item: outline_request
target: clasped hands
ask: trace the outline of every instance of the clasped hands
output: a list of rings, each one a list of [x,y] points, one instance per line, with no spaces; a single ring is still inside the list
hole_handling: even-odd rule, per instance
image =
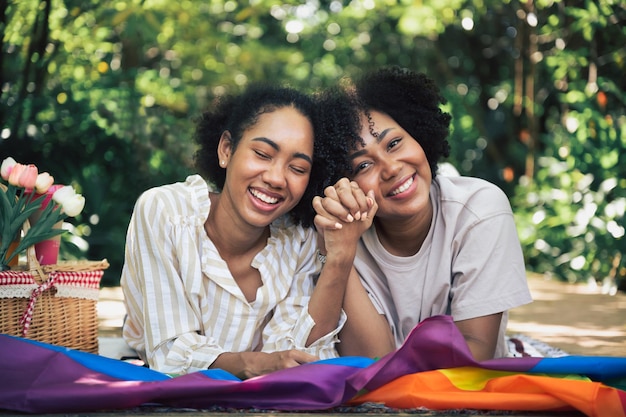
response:
[[[373,197],[373,192],[365,194],[356,182],[343,178],[333,186],[326,187],[323,197],[318,196],[313,199],[313,206],[316,211],[315,224],[317,230],[321,237],[318,242],[321,251],[328,254],[328,260],[336,265],[343,263],[349,265],[348,270],[353,266],[357,243],[360,237],[371,225],[378,207]],[[248,352],[236,354],[224,354],[219,356],[220,363],[214,366],[224,365],[224,361],[236,361],[236,366],[243,367],[237,375],[244,379],[268,373],[280,369],[289,368],[317,360],[315,356],[292,349],[273,353],[255,352]]]
[[[312,203],[316,213],[314,221],[317,230],[321,237],[319,246],[324,245],[324,254],[342,250],[347,245],[356,248],[356,244],[361,235],[370,227],[378,207],[372,191],[365,193],[356,182],[343,177],[335,185],[324,188],[324,197],[316,196]]]

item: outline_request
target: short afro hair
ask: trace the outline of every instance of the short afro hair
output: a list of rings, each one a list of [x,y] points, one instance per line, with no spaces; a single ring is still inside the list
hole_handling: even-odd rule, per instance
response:
[[[330,142],[333,138],[326,136],[322,137],[317,134],[319,130],[319,112],[313,97],[290,87],[259,83],[248,86],[243,93],[224,95],[216,98],[210,109],[201,114],[197,121],[194,138],[198,146],[194,158],[197,170],[219,193],[223,189],[227,171],[219,166],[217,149],[223,131],[230,131],[233,152],[235,152],[244,132],[256,124],[260,115],[288,107],[294,108],[311,122],[315,136],[312,167],[308,185],[300,202],[291,210],[290,214],[295,223],[308,227],[312,225],[315,214],[312,205],[312,198],[322,194],[324,187],[328,185],[328,167],[334,166],[331,160],[339,158]]]
[[[333,183],[343,176],[349,175],[351,168],[348,154],[364,144],[360,134],[362,128],[360,115],[375,111],[385,113],[391,117],[418,142],[423,149],[429,162],[433,178],[437,175],[437,165],[440,160],[449,156],[450,148],[448,139],[451,116],[441,110],[440,105],[447,103],[433,80],[424,74],[394,66],[382,68],[366,74],[352,83],[348,81],[339,86],[323,91],[320,106],[322,121],[320,135],[332,136],[334,141],[342,143],[336,145],[337,152],[341,152],[344,158],[329,175],[329,181]]]

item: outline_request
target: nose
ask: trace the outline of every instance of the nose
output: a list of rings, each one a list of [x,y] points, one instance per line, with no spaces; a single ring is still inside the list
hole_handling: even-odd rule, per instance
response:
[[[286,177],[284,173],[285,168],[279,163],[271,163],[263,173],[262,177],[263,181],[271,187],[276,189],[280,189],[286,187]]]
[[[381,161],[381,175],[382,179],[387,180],[391,179],[397,176],[400,172],[402,167],[402,163],[392,158],[386,158]]]

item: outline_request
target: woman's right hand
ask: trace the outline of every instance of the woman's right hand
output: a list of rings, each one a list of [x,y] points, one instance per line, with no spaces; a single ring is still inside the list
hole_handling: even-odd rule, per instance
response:
[[[325,255],[324,264],[317,279],[313,293],[309,301],[308,310],[315,323],[307,339],[307,346],[335,329],[341,315],[347,281],[354,262],[360,237],[370,226],[377,207],[373,198],[366,196],[356,183],[352,183],[344,178],[333,186],[327,187],[324,191],[324,197],[314,197],[312,204],[317,213],[314,221],[318,235],[317,246],[320,254]]]
[[[326,230],[332,230],[342,228],[342,223],[351,223],[356,220],[366,221],[369,219],[370,225],[377,208],[372,192],[367,194],[359,187],[357,183],[346,178],[342,178],[335,185],[326,187],[324,191],[324,197],[316,196],[313,200],[313,206],[316,211],[315,223],[317,227]]]
[[[241,352],[237,353],[231,352],[226,352],[221,354],[210,367],[213,369],[223,369],[242,379],[246,379],[283,369],[295,367],[304,364],[319,360],[316,356],[294,349],[272,352]]]
[[[343,278],[343,297],[340,303],[348,318],[340,334],[341,343],[336,347],[341,355],[351,355],[375,357],[384,355],[395,348],[393,336],[385,317],[379,314],[372,303],[353,266],[359,238],[371,226],[378,207],[372,192],[364,193],[357,183],[344,178],[334,185],[325,189],[325,198],[316,198],[313,203],[316,212],[315,223],[321,237],[319,241],[325,245],[328,263],[322,271],[321,280],[329,266],[340,264],[348,270],[342,274],[337,274],[337,269],[329,271],[331,279]]]
[[[314,222],[324,246],[324,253],[331,253],[335,254],[343,252],[347,249],[356,250],[356,244],[361,235],[370,227],[378,207],[371,192],[366,195],[356,182],[350,181],[346,178],[342,178],[333,186],[327,187],[324,191],[325,197],[314,197],[313,206],[317,213]]]

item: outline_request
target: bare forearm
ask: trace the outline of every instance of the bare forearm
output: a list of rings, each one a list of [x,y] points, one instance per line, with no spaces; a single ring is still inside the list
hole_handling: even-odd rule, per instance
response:
[[[250,378],[249,372],[246,368],[244,360],[245,352],[239,353],[226,352],[221,354],[217,358],[209,367],[209,369],[221,369],[226,371],[242,379]]]
[[[395,342],[386,318],[376,310],[365,290],[356,271],[352,268],[344,300],[344,309],[347,315],[347,320],[340,334],[340,342],[338,349],[341,356],[363,356],[372,358],[384,356],[395,349]]]
[[[269,373],[281,369],[294,367],[304,363],[311,362],[320,359],[310,354],[292,349],[288,350],[268,353],[264,352],[227,352],[220,354],[209,368],[212,369],[222,369],[242,379],[245,379]]]
[[[472,355],[476,361],[480,361],[492,359],[494,358],[495,351],[495,347],[490,346],[490,345],[485,343],[480,340],[472,339],[465,337],[465,341],[466,341]]]
[[[334,254],[328,254],[326,263],[323,267],[314,291],[309,302],[308,310],[310,315],[314,320],[315,324],[307,340],[307,346],[334,330],[337,326],[342,310],[344,297],[346,290],[346,286],[355,255],[340,256],[334,256]]]
[[[471,352],[474,358],[478,361],[493,359],[494,357],[498,339],[500,325],[502,317],[502,313],[497,313],[489,315],[455,322],[461,333],[466,341]]]
[[[362,234],[370,227],[377,208],[373,195],[366,196],[356,183],[351,183],[345,178],[338,181],[336,187],[326,187],[325,192],[325,198],[315,197],[313,201],[313,205],[316,211],[315,225],[320,233],[320,246],[327,258],[326,264],[322,270],[309,306],[309,311],[316,324],[307,342],[311,343],[335,329],[339,319],[345,299],[346,286],[354,264],[358,242]]]

